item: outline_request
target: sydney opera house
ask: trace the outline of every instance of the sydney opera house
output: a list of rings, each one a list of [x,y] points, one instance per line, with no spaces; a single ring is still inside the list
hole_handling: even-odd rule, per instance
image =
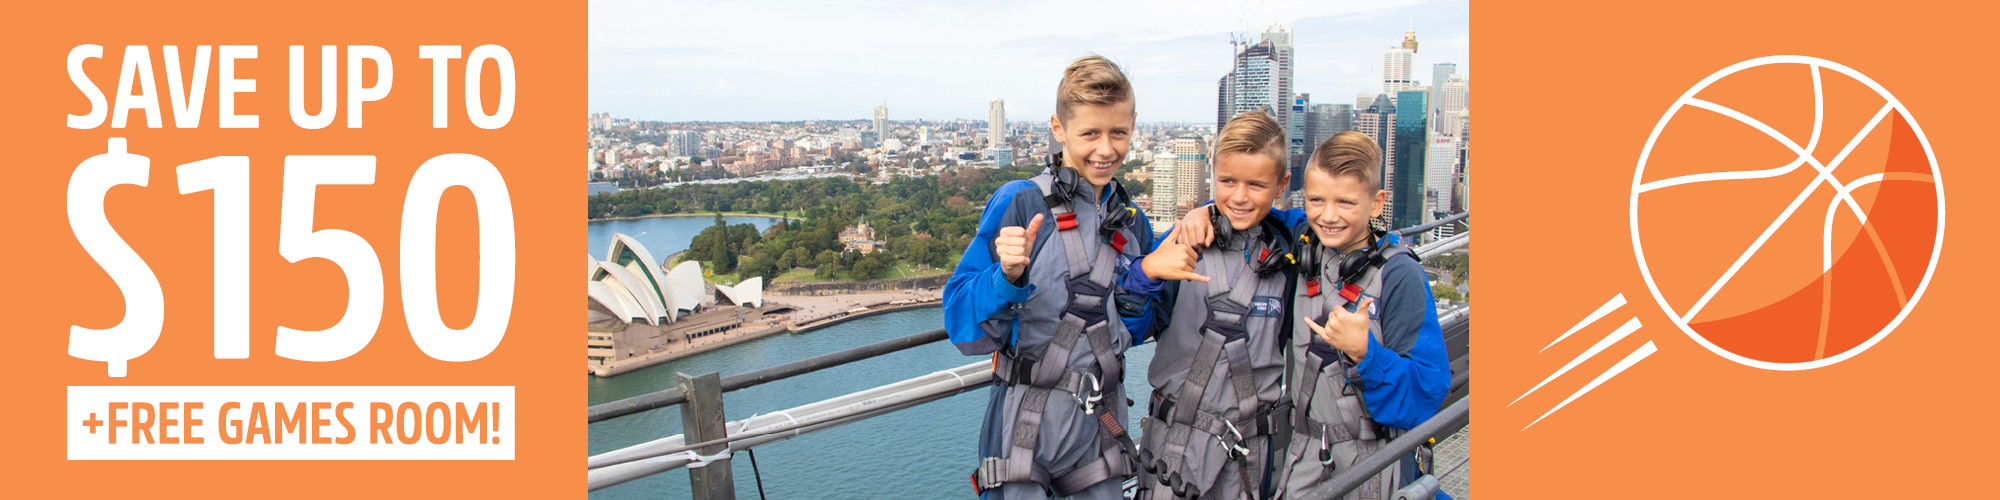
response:
[[[764,306],[762,277],[754,277],[733,286],[706,284],[697,261],[683,261],[669,270],[663,269],[646,248],[625,234],[615,234],[607,253],[609,260],[599,261],[594,255],[588,258],[588,305],[591,360],[606,361],[630,357],[675,341],[683,341],[735,327],[738,322],[716,322],[715,328],[701,328],[708,325],[677,325],[682,319],[719,305],[739,305],[755,309]]]

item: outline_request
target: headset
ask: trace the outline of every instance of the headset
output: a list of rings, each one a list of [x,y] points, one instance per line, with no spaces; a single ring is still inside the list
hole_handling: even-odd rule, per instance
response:
[[[1051,208],[1072,202],[1074,194],[1080,192],[1080,187],[1085,183],[1080,174],[1075,168],[1067,168],[1063,162],[1063,153],[1059,152],[1046,157],[1045,172],[1053,177],[1056,186],[1044,200]],[[1100,237],[1107,242],[1112,241],[1113,234],[1130,226],[1137,217],[1137,209],[1130,205],[1128,196],[1120,184],[1113,181],[1111,185],[1115,193],[1106,204],[1103,216],[1098,229]]]
[[[1388,260],[1382,249],[1377,243],[1389,234],[1388,230],[1371,228],[1371,232],[1365,249],[1342,256],[1338,267],[1338,286],[1345,296],[1350,288],[1354,288],[1354,294],[1358,294],[1358,279],[1371,267],[1380,265]],[[1305,277],[1308,296],[1317,296],[1322,260],[1325,250],[1316,233],[1307,221],[1300,229],[1300,242],[1307,247],[1300,252],[1305,256],[1306,266]],[[1350,311],[1356,306],[1357,298],[1348,297]]]
[[[1259,222],[1265,228],[1258,240],[1264,243],[1264,248],[1253,260],[1253,266],[1259,276],[1266,276],[1298,263],[1294,249],[1289,239],[1278,236],[1285,234],[1287,230],[1274,219],[1267,216]],[[1213,228],[1213,242],[1227,242],[1234,232],[1229,220],[1214,204],[1206,206],[1209,212],[1210,223]]]

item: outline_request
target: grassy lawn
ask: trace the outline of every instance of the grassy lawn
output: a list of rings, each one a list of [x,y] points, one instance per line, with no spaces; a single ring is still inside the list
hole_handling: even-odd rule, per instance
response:
[[[774,282],[781,281],[815,282],[828,281],[827,279],[818,278],[813,269],[801,268],[795,268],[780,275],[773,280]]]
[[[905,260],[897,262],[883,278],[902,278],[928,276],[940,274],[944,274],[950,272],[950,268],[936,268],[919,271],[916,264]]]
[[[711,275],[704,271],[704,279],[711,283],[731,286],[735,285],[740,281],[735,274],[728,274],[720,276]]]

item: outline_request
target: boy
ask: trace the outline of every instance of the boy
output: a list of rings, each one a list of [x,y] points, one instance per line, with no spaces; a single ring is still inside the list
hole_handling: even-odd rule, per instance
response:
[[[1136,121],[1134,92],[1122,71],[1109,60],[1092,54],[1068,65],[1058,89],[1056,112],[1050,126],[1063,151],[1053,156],[1047,171],[1029,180],[1006,183],[989,200],[974,238],[946,286],[944,306],[948,336],[963,354],[994,357],[995,381],[979,439],[981,462],[971,477],[975,491],[987,499],[1045,498],[1051,495],[1095,499],[1121,499],[1121,481],[1133,474],[1131,441],[1124,428],[1123,352],[1152,326],[1150,305],[1120,291],[1126,265],[1153,249],[1152,230],[1113,177],[1126,154]]]
[[[1293,435],[1277,478],[1288,497],[1304,492],[1379,449],[1392,438],[1434,416],[1449,388],[1451,375],[1430,289],[1416,256],[1388,231],[1371,229],[1369,221],[1380,215],[1387,198],[1377,174],[1382,157],[1372,138],[1350,130],[1331,137],[1320,146],[1309,163],[1304,184],[1306,228],[1297,229],[1302,238],[1300,281],[1292,298],[1300,333],[1291,342],[1290,392],[1294,404]],[[1345,497],[1351,499],[1392,497],[1393,491],[1416,476],[1414,461],[1406,458],[1400,466],[1390,467]],[[1205,222],[1190,219],[1182,224],[1189,235],[1203,234]]]
[[[1215,204],[1188,217],[1213,221],[1212,239],[1199,242],[1200,252],[1171,238],[1138,264],[1131,289],[1137,294],[1159,291],[1172,306],[1169,325],[1160,334],[1148,377],[1154,389],[1142,435],[1140,499],[1200,498],[1205,499],[1270,498],[1266,478],[1270,470],[1272,437],[1291,414],[1280,380],[1285,368],[1284,348],[1292,322],[1286,319],[1296,275],[1290,226],[1273,217],[1272,205],[1288,184],[1286,135],[1283,126],[1263,112],[1250,112],[1233,117],[1217,134],[1213,171]],[[1161,286],[1154,280],[1188,280]]]

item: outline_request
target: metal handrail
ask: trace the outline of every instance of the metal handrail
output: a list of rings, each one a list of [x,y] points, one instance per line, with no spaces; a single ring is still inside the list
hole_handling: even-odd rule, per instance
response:
[[[1435,416],[1393,440],[1381,449],[1368,455],[1356,464],[1346,468],[1331,480],[1307,491],[1299,497],[1303,500],[1321,500],[1338,498],[1353,490],[1382,470],[1399,462],[1402,458],[1433,438],[1450,434],[1469,423],[1470,396],[1467,396],[1441,410]]]
[[[862,360],[935,342],[947,338],[945,330],[940,328],[908,336],[827,354],[802,360],[726,377],[721,380],[721,390],[725,393]],[[588,423],[593,423],[660,408],[681,404],[687,401],[687,396],[678,387],[590,406]]]
[[[710,446],[727,444],[729,454],[762,445],[859,421],[986,387],[992,383],[991,360],[979,362],[772,413],[762,413],[742,420],[726,423],[727,437],[699,443],[687,443],[684,435],[677,435],[592,456],[588,459],[589,489],[593,491],[661,472],[682,468],[703,461],[697,450]],[[1446,315],[1440,322],[1452,326],[1469,320],[1469,309],[1461,309]],[[1453,417],[1449,406],[1425,424]],[[1455,431],[1463,425],[1438,424],[1444,426],[1437,436]],[[1452,361],[1452,366],[1463,366],[1470,359],[1468,355]],[[1454,376],[1454,388],[1463,384],[1463,373]],[[1391,460],[1372,470],[1377,471],[1396,462]],[[1423,424],[1410,433],[1428,432]],[[1464,398],[1452,406],[1464,405]],[[1367,466],[1365,461],[1355,467]]]
[[[980,362],[767,415],[763,424],[752,426],[756,416],[736,422],[725,438],[687,445],[682,434],[590,457],[591,491],[702,461],[695,449],[728,444],[728,453],[901,410],[991,385],[991,361]],[[1445,407],[1432,417],[1318,487],[1306,492],[1302,499],[1339,498],[1432,438],[1453,433],[1469,424],[1469,395]],[[944,328],[921,333],[722,378],[720,392],[730,392],[948,339]],[[676,387],[588,407],[590,424],[688,402],[688,395]],[[1422,260],[1469,244],[1469,231],[1415,249]],[[1469,354],[1451,361],[1453,393],[1469,384]],[[1470,212],[1463,212],[1426,224],[1393,231],[1400,235],[1415,234],[1467,218]],[[1449,311],[1438,319],[1441,325],[1469,321],[1469,306]],[[792,415],[808,408],[819,412],[801,420]],[[775,415],[784,415],[785,423],[774,421]],[[947,383],[940,375],[950,375]]]
[[[1406,236],[1423,232],[1438,227],[1442,225],[1459,221],[1465,219],[1469,216],[1469,211],[1467,212],[1460,212],[1435,221],[1415,226],[1399,229],[1392,231],[1401,236]]]

